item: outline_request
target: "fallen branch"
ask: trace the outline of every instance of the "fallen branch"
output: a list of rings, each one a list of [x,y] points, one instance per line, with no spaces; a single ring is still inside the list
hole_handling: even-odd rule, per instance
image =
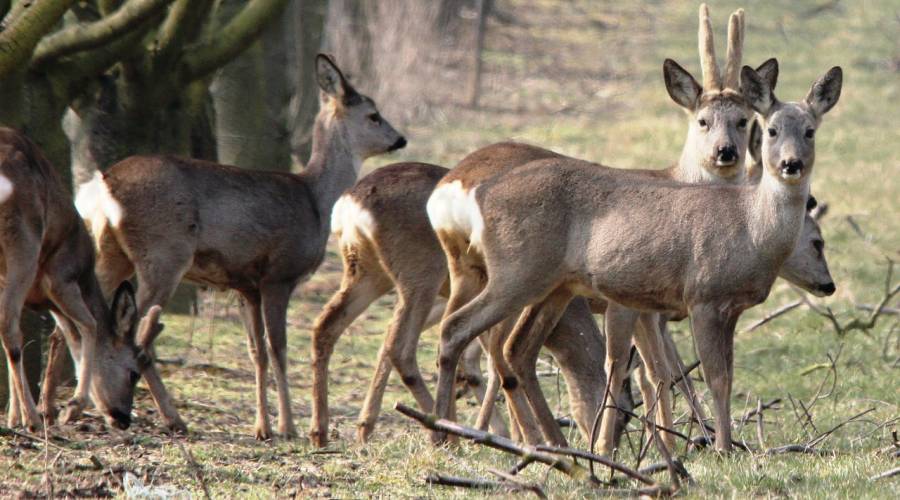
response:
[[[764,455],[776,455],[790,453],[795,453],[819,455],[826,455],[831,454],[834,452],[818,449],[807,444],[792,444],[771,448],[766,450]]]
[[[461,425],[454,422],[423,413],[402,403],[396,403],[395,409],[406,416],[414,419],[430,430],[444,432],[462,437],[483,445],[525,458],[531,458],[535,461],[543,463],[578,480],[586,480],[594,484],[588,471],[583,467],[569,460],[561,459],[548,453],[544,453],[529,445],[522,445],[511,440],[483,431]]]
[[[753,409],[744,414],[738,421],[740,425],[744,425],[752,418],[763,410],[774,409],[781,409],[774,407],[782,402],[782,398],[776,398]]]
[[[206,500],[210,500],[211,496],[203,472],[202,467],[198,464],[189,450],[179,441],[177,443],[185,459],[192,470],[196,478],[200,484]]]
[[[888,478],[898,475],[900,475],[900,467],[898,467],[884,472],[875,476],[870,477],[869,480],[872,481]]]
[[[785,314],[799,307],[804,303],[801,299],[781,307],[773,311],[761,319],[742,330],[741,333],[747,333],[752,331]]]
[[[477,489],[499,489],[504,486],[502,483],[483,479],[473,478],[465,478],[434,473],[426,476],[425,480],[426,484]]]
[[[617,462],[615,462],[605,457],[591,453],[587,451],[568,447],[559,447],[543,445],[537,445],[535,448],[539,451],[585,459],[586,460],[603,465],[620,472],[634,479],[649,485],[657,484],[651,478],[637,471]]]
[[[535,494],[539,498],[546,500],[547,496],[539,485],[523,481],[515,476],[496,469],[488,469],[489,472],[499,477],[505,481],[513,491],[519,490],[520,491],[529,491]]]

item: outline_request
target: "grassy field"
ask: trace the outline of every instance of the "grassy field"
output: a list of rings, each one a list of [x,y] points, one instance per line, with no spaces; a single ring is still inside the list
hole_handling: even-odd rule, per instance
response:
[[[327,496],[340,497],[493,495],[497,493],[426,486],[423,477],[430,472],[489,479],[489,468],[509,469],[516,459],[469,443],[435,450],[417,424],[391,410],[396,402],[413,403],[399,380],[392,379],[374,440],[364,447],[354,443],[355,421],[393,304],[393,296],[378,301],[344,334],[332,362],[333,444],[324,451],[311,447],[306,439],[261,443],[253,440],[254,382],[233,295],[207,292],[198,317],[166,315],[167,328],[158,343],[164,377],[192,431],[185,439],[164,434],[143,383],[139,387],[135,425],[125,433],[108,429],[94,417],[74,426],[50,429],[49,438],[0,435],[0,496],[62,494],[95,496],[120,493],[125,470],[146,483],[202,496],[203,483],[214,497]],[[367,169],[407,158],[451,166],[467,152],[497,140],[515,138],[618,167],[667,166],[679,156],[687,118],[667,96],[661,78],[662,59],[672,57],[699,76],[695,2],[617,2],[510,0],[497,3],[516,20],[513,24],[490,23],[486,45],[484,106],[476,110],[463,108],[453,86],[459,67],[435,76],[427,116],[404,127],[411,145],[398,154],[367,164]],[[900,260],[900,7],[889,0],[828,2],[811,0],[799,2],[747,1],[746,63],[757,64],[774,55],[782,65],[776,95],[786,100],[802,99],[812,82],[834,64],[844,67],[843,96],[818,133],[814,194],[831,208],[822,223],[831,269],[839,290],[833,297],[812,302],[832,309],[841,323],[869,314],[856,306],[876,303],[883,295],[888,259]],[[839,429],[818,445],[825,455],[737,453],[724,457],[708,451],[678,451],[695,482],[684,490],[689,497],[899,497],[900,476],[871,482],[870,477],[900,465],[893,456],[891,432],[900,431],[900,324],[896,316],[884,315],[873,329],[839,334],[828,320],[802,307],[736,339],[733,415],[737,419],[762,401],[782,398],[781,405],[764,413],[766,446],[805,442],[859,413],[873,410]],[[298,289],[289,314],[291,392],[299,428],[305,431],[310,413],[309,334],[312,322],[340,281],[340,262],[332,250],[318,274]],[[598,493],[560,474],[534,464],[521,474],[553,497],[589,496]],[[798,296],[780,281],[766,303],[744,314],[739,330]],[[568,414],[568,406],[549,357],[543,388],[561,417]],[[418,355],[432,388],[436,332],[425,333]],[[727,0],[711,6],[722,55],[727,14],[741,3]],[[735,424],[736,438],[759,450],[755,421]],[[674,326],[676,339],[687,361],[695,360],[687,323]],[[471,402],[462,405],[461,420],[472,423],[476,409]],[[618,458],[634,466],[636,452],[627,444]],[[585,444],[572,429],[569,437],[579,447]],[[629,441],[637,442],[639,432],[633,423]],[[660,460],[653,451],[644,463]],[[807,419],[799,402],[810,408]]]

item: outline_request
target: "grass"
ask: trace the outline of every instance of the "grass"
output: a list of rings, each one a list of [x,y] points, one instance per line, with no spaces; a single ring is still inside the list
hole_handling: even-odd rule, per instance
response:
[[[432,114],[403,128],[412,142],[406,151],[368,163],[369,168],[400,160],[424,160],[450,166],[474,148],[509,137],[545,145],[566,153],[622,167],[666,166],[678,157],[687,120],[666,95],[660,73],[662,58],[672,57],[697,74],[695,2],[596,4],[588,1],[510,0],[499,5],[518,20],[514,25],[489,25],[483,107],[477,111],[457,106],[454,86],[429,85]],[[354,443],[355,422],[394,298],[378,300],[343,336],[332,362],[333,445],[322,453],[304,439],[259,443],[251,438],[254,411],[253,374],[232,295],[209,292],[198,317],[166,315],[167,328],[158,345],[161,358],[184,360],[184,366],[163,365],[163,376],[193,432],[181,441],[195,456],[212,496],[461,496],[493,494],[426,486],[422,477],[431,470],[462,476],[490,477],[487,468],[511,468],[514,459],[469,443],[453,448],[432,448],[420,428],[390,409],[395,402],[414,403],[398,380],[392,378],[374,440],[364,447]],[[882,294],[887,258],[900,258],[900,104],[900,62],[898,9],[893,1],[841,1],[836,7],[809,14],[820,2],[749,2],[746,61],[754,65],[773,55],[782,63],[777,95],[790,100],[802,99],[811,83],[831,66],[841,65],[846,73],[843,95],[817,135],[818,156],[813,192],[831,208],[823,223],[828,258],[839,292],[816,303],[833,309],[842,322],[865,314],[854,305],[876,303]],[[826,320],[802,307],[736,339],[733,415],[739,417],[761,400],[785,399],[779,409],[765,411],[765,439],[768,446],[802,442],[871,407],[874,411],[838,430],[820,446],[835,453],[828,456],[689,453],[682,460],[697,482],[685,490],[688,497],[848,497],[893,498],[900,496],[900,477],[873,482],[867,478],[898,465],[898,460],[878,451],[890,445],[900,411],[900,336],[896,317],[886,316],[871,331],[838,335]],[[154,408],[141,384],[136,405],[136,423],[127,433],[107,429],[97,418],[50,431],[58,448],[17,436],[0,440],[0,496],[26,493],[117,494],[122,471],[127,470],[148,484],[164,485],[202,495],[200,481],[174,439],[161,432]],[[340,262],[331,251],[319,272],[298,290],[289,314],[291,386],[298,427],[305,430],[309,417],[309,333],[312,321],[339,282]],[[532,465],[522,475],[553,496],[587,496],[596,493],[557,473]],[[828,356],[837,357],[834,390],[828,377],[822,398],[810,409],[813,427],[798,418],[787,397],[809,404],[830,372]],[[745,314],[739,329],[797,296],[779,283],[766,303]],[[436,334],[426,332],[418,356],[432,388]],[[727,0],[711,6],[720,48],[727,14],[740,3]],[[543,377],[546,394],[562,416],[569,411],[554,376]],[[686,358],[694,358],[687,324],[675,325],[677,342]],[[757,447],[755,423],[735,427],[736,437]],[[464,403],[460,418],[471,423],[476,409]],[[636,457],[626,444],[620,459],[633,465]],[[93,454],[105,467],[92,465]],[[572,441],[585,445],[572,430]]]

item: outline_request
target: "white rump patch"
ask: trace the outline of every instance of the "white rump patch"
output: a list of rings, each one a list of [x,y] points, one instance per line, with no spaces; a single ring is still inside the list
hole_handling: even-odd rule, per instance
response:
[[[466,236],[469,240],[472,247],[476,247],[480,245],[484,224],[480,209],[475,199],[476,187],[467,192],[463,187],[461,181],[457,181],[442,185],[435,189],[428,201],[426,207],[430,222],[434,230],[458,233]]]
[[[95,239],[99,239],[101,232],[107,223],[114,227],[118,227],[122,219],[122,207],[112,196],[100,172],[95,172],[94,177],[89,181],[80,186],[75,199],[76,208],[80,215],[88,224]]]
[[[14,190],[12,182],[8,178],[2,174],[0,174],[0,203],[6,202],[12,195]]]
[[[331,219],[331,232],[339,236],[341,245],[356,243],[363,238],[372,239],[375,228],[375,222],[372,214],[349,195],[343,195],[338,200],[333,209]]]

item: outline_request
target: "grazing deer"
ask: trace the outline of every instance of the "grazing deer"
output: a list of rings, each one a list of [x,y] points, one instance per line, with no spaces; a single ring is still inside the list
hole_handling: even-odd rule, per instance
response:
[[[672,60],[666,60],[663,67],[666,86],[670,96],[691,115],[688,133],[679,162],[668,169],[630,171],[634,174],[688,182],[742,183],[745,177],[745,157],[748,125],[752,119],[752,111],[733,84],[725,86],[715,64],[715,51],[708,11],[705,5],[701,5],[699,37],[705,92],[689,73]],[[517,163],[498,160],[484,161],[474,154],[440,182],[428,203],[429,215],[450,263],[451,293],[445,317],[473,298],[484,286],[484,269],[481,256],[471,250],[469,218],[465,211],[476,185]],[[737,10],[729,20],[727,83],[736,82],[743,44],[743,10]],[[530,402],[548,440],[558,444],[565,442],[546,403],[541,399]],[[513,372],[506,379],[508,401],[524,416],[529,412],[525,396],[515,389],[520,383]],[[777,61],[770,59],[757,70],[773,83],[777,77]],[[607,327],[634,325],[637,317],[630,321],[618,321],[616,314],[607,315]],[[530,379],[524,381],[525,387],[537,386],[533,375],[519,375]],[[494,351],[498,350],[506,335],[494,336]],[[659,349],[659,343],[645,344],[641,347]],[[640,321],[649,325],[654,320],[648,317]],[[484,154],[489,158],[493,155],[488,149]],[[536,398],[538,389],[532,389],[532,395]],[[530,435],[540,434],[532,427]]]
[[[78,417],[91,398],[110,425],[124,429],[130,425],[134,386],[139,377],[141,347],[152,340],[153,328],[141,331],[140,343],[136,344],[134,297],[130,285],[124,284],[117,289],[110,309],[103,298],[94,271],[94,250],[90,237],[85,229],[59,176],[40,150],[23,134],[8,128],[0,128],[0,288],[0,331],[8,365],[10,400],[7,425],[11,427],[22,425],[34,432],[42,425],[28,385],[23,365],[20,316],[24,306],[50,309],[59,329],[63,331],[72,356],[77,362],[78,383],[73,397],[68,404],[62,421],[67,422]],[[53,413],[49,406],[44,406],[45,413]]]
[[[803,102],[778,102],[766,80],[746,65],[741,72],[741,94],[759,115],[765,132],[762,145],[763,170],[758,186],[686,185],[663,181],[636,180],[615,170],[582,161],[565,159],[542,160],[497,176],[474,191],[460,210],[468,219],[470,245],[483,255],[487,284],[477,297],[443,320],[435,412],[440,416],[449,415],[453,374],[462,349],[482,332],[525,307],[530,307],[529,314],[519,320],[503,349],[508,359],[531,356],[544,331],[533,326],[554,323],[574,295],[601,296],[636,310],[689,315],[704,375],[714,399],[716,448],[725,452],[731,448],[730,409],[734,329],[741,312],[765,300],[779,270],[795,247],[802,230],[814,161],[814,135],[824,114],[832,108],[840,96],[843,72],[835,66],[816,82]],[[438,443],[447,437],[436,432]]]
[[[416,354],[420,333],[438,321],[444,309],[443,297],[447,295],[447,266],[441,247],[429,224],[425,204],[435,185],[449,171],[441,167],[419,163],[401,163],[383,167],[362,179],[339,199],[332,214],[332,230],[338,237],[344,272],[340,289],[327,304],[314,326],[312,351],[313,377],[313,414],[309,436],[316,445],[325,446],[328,436],[328,411],[327,388],[328,363],[338,338],[352,321],[376,299],[395,288],[398,296],[393,318],[379,354],[379,360],[359,420],[358,439],[365,442],[374,428],[390,370],[389,360],[401,375],[401,379],[423,409],[432,410],[433,400],[422,379],[416,359]],[[588,310],[586,306],[563,320],[546,343],[561,366],[579,427],[587,434],[599,402],[595,394],[597,381],[605,379],[600,366],[587,357],[603,352],[604,342]],[[464,378],[481,402],[493,402],[496,390],[488,390],[486,398],[478,366],[481,350],[474,344],[475,349],[467,352]],[[503,160],[522,163],[556,153],[512,144],[521,154],[497,152]],[[505,434],[505,424],[489,407],[479,421],[490,422],[496,433]]]
[[[331,58],[320,53],[315,61],[321,108],[315,120],[312,154],[305,170],[299,174],[245,170],[204,161],[167,156],[135,156],[119,162],[82,189],[76,203],[91,227],[100,252],[96,272],[105,291],[110,285],[136,274],[139,283],[138,310],[143,312],[155,304],[164,304],[182,279],[209,286],[236,290],[242,298],[242,315],[248,334],[248,353],[256,366],[257,406],[255,432],[257,439],[268,439],[272,436],[267,409],[267,339],[272,358],[278,397],[278,433],[284,437],[296,436],[287,382],[286,313],[290,295],[300,281],[309,277],[323,261],[332,208],[339,195],[356,181],[364,159],[404,147],[407,141],[381,116],[372,100],[353,89]],[[152,363],[143,373],[169,428],[185,429]]]

